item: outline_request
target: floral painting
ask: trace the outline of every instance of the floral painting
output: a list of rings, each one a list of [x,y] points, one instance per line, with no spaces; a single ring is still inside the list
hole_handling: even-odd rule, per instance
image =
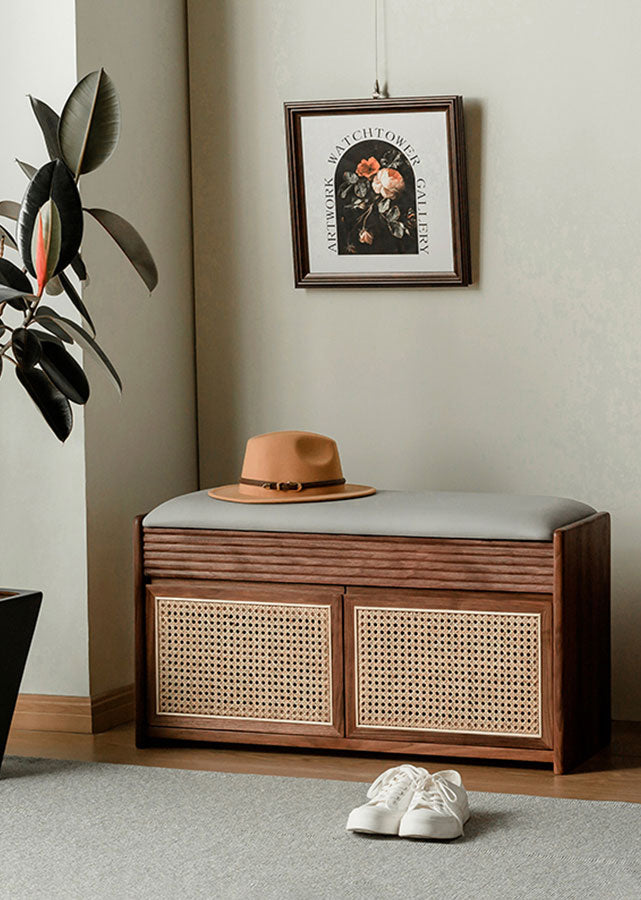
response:
[[[338,254],[418,254],[415,176],[411,165],[405,154],[395,146],[382,140],[366,140],[353,145],[339,160],[335,174],[335,194],[338,248]]]
[[[454,96],[285,102],[286,135],[295,287],[318,287],[376,287],[469,285],[471,275],[462,97]]]

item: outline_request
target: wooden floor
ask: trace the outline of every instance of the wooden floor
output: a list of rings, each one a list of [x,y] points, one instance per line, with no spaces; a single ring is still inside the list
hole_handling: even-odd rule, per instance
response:
[[[459,762],[447,759],[427,761],[371,754],[337,754],[328,752],[290,751],[223,746],[206,748],[201,745],[177,746],[139,750],[135,748],[133,722],[96,735],[11,730],[6,753],[13,755],[163,767],[370,782],[385,768],[409,761],[426,766],[433,771],[454,766],[461,772],[466,787],[470,790],[586,799],[627,801],[641,803],[641,723],[616,722],[611,746],[571,774],[555,777],[547,766]]]

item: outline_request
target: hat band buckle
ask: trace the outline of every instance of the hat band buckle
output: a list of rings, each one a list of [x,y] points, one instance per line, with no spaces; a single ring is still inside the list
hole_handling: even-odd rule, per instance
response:
[[[286,481],[265,481],[261,479],[253,479],[241,477],[239,483],[253,486],[257,486],[267,490],[273,490],[281,492],[286,492],[290,491],[299,492],[314,487],[321,487],[336,486],[345,484],[345,478],[327,480],[310,482]]]

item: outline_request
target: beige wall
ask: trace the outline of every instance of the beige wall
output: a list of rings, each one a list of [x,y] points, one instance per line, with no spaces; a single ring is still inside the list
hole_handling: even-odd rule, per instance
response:
[[[65,445],[60,445],[17,380],[11,366],[6,363],[0,384],[0,476],[1,480],[0,551],[2,586],[42,589],[44,600],[22,687],[23,692],[86,695],[89,687],[87,626],[84,443],[83,409],[74,406],[75,428]],[[3,138],[0,153],[0,199],[21,200],[27,181],[13,160],[15,156],[38,166],[47,162],[46,150],[26,96],[29,92],[59,109],[76,79],[74,0],[60,0],[55,5],[37,0],[23,0],[15,4],[2,4],[3,63],[7,74],[2,93]],[[69,304],[62,300],[58,309],[69,315]],[[16,253],[7,249],[6,257],[18,263]],[[37,48],[25,61],[25,47]],[[13,227],[5,218],[3,224]]]
[[[93,696],[133,681],[132,519],[165,499],[196,488],[196,460],[193,343],[193,309],[185,16],[183,0],[110,0],[77,0],[78,74],[104,66],[114,80],[121,97],[123,124],[121,143],[114,157],[100,171],[84,179],[83,196],[90,205],[101,205],[120,213],[141,231],[156,259],[160,284],[151,297],[125,258],[96,223],[88,223],[83,249],[92,280],[83,296],[94,317],[100,339],[125,383],[122,400],[92,366],[93,396],[86,410],[86,456],[91,690]]]
[[[74,406],[76,427],[63,447],[50,432],[7,366],[0,388],[4,426],[0,431],[0,462],[2,466],[2,512],[0,527],[3,586],[43,589],[45,601],[23,684],[22,692],[95,696],[133,681],[132,519],[170,496],[194,489],[197,483],[193,332],[193,307],[185,7],[182,0],[101,3],[96,0],[61,0],[56,4],[27,0],[3,12],[5,59],[12,82],[3,97],[3,116],[11,125],[0,162],[1,199],[20,199],[27,182],[13,160],[14,154],[38,166],[46,162],[46,151],[25,95],[31,92],[59,110],[79,75],[104,65],[120,90],[124,129],[118,153],[99,171],[80,182],[85,204],[105,206],[125,216],[143,233],[158,263],[160,284],[151,297],[122,254],[96,224],[88,222],[82,249],[92,278],[83,295],[96,323],[99,338],[125,382],[121,400],[90,360],[85,360],[93,392],[86,410]],[[63,313],[74,315],[64,297],[53,302]],[[38,48],[24,65],[24,44]]]
[[[291,427],[318,430],[338,438],[348,478],[387,487],[506,491],[572,496],[613,512],[613,562],[615,715],[641,719],[641,683],[637,641],[641,626],[641,580],[637,546],[641,541],[641,382],[638,226],[641,203],[640,130],[634,113],[641,90],[641,63],[637,46],[641,9],[629,0],[580,7],[568,0],[429,4],[416,0],[387,0],[387,56],[393,96],[459,93],[465,96],[476,285],[462,290],[293,290],[282,103],[286,100],[367,96],[373,82],[371,0],[304,2],[300,0],[189,0],[201,472],[203,487],[237,475],[245,439],[254,432]]]

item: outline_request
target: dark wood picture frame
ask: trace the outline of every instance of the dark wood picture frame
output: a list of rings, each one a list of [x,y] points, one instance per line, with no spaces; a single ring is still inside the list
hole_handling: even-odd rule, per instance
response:
[[[295,287],[378,287],[401,286],[429,287],[466,286],[471,283],[471,261],[469,231],[463,101],[461,95],[440,97],[292,102],[284,103],[285,110]],[[446,120],[453,264],[451,271],[364,271],[316,272],[311,270],[306,198],[305,165],[301,124],[304,117],[323,116],[341,116],[377,113],[445,112]]]

